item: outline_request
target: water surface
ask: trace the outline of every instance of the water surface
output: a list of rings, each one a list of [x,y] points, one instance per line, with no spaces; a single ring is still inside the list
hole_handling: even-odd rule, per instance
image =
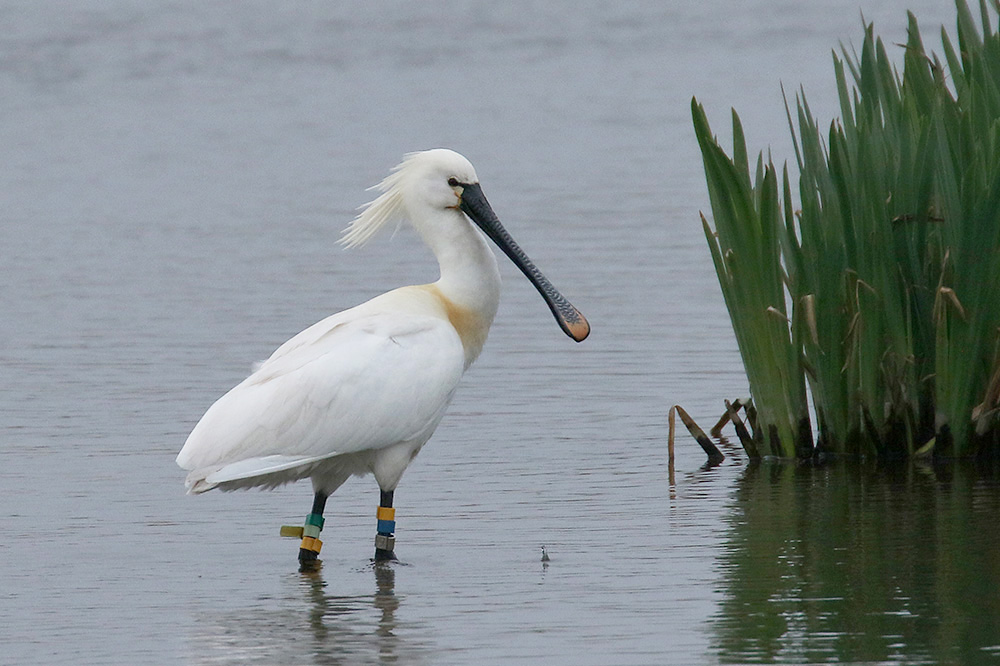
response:
[[[892,2],[606,3],[281,3],[112,0],[107,2],[0,2],[0,190],[4,201],[0,231],[0,589],[1,663],[706,663],[776,658],[788,650],[825,649],[827,624],[798,624],[745,639],[758,620],[740,623],[746,561],[773,556],[771,542],[748,554],[740,542],[748,477],[738,456],[715,470],[699,470],[704,454],[690,441],[679,446],[676,484],[667,482],[665,410],[677,401],[704,422],[746,388],[697,216],[708,204],[688,108],[695,94],[724,138],[731,104],[741,111],[752,147],[773,146],[778,161],[791,157],[779,88],[804,84],[816,113],[829,118],[835,110],[829,53],[841,40],[859,42],[861,11],[890,41],[901,42],[904,5]],[[592,321],[592,337],[577,346],[563,336],[530,286],[506,263],[504,301],[484,354],[467,376],[443,425],[404,478],[396,495],[400,565],[384,569],[370,565],[377,489],[371,479],[348,482],[329,503],[322,572],[306,578],[295,572],[295,543],[277,538],[278,525],[299,522],[311,502],[306,484],[275,491],[186,497],[174,456],[204,409],[284,340],[324,316],[401,284],[434,280],[434,261],[407,230],[351,253],[334,245],[340,231],[403,152],[436,146],[453,147],[471,158],[502,221],[550,278]],[[928,27],[952,20],[947,2],[924,0],[910,4]],[[892,661],[894,652],[873,650],[848,657]],[[914,642],[914,660],[937,653]]]

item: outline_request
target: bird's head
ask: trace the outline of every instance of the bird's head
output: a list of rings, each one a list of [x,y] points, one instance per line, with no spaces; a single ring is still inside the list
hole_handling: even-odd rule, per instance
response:
[[[382,192],[377,198],[361,207],[361,211],[345,231],[341,242],[347,247],[356,247],[364,244],[374,236],[382,227],[391,222],[401,223],[404,219],[414,220],[424,217],[423,213],[452,209],[461,209],[462,198],[466,188],[479,183],[474,167],[465,157],[451,150],[441,148],[407,154],[385,179],[371,189]]]
[[[482,191],[474,167],[464,156],[447,149],[435,149],[407,155],[375,189],[382,191],[379,197],[365,205],[345,232],[341,242],[349,248],[364,244],[383,226],[390,221],[408,219],[424,234],[429,228],[420,229],[421,221],[440,221],[442,213],[451,210],[463,213],[504,252],[532,283],[542,296],[565,333],[577,341],[582,341],[590,333],[589,325],[581,313],[553,287],[503,227]]]

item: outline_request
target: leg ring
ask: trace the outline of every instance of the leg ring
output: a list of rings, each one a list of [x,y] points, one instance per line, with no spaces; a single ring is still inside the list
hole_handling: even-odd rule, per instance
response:
[[[375,538],[375,548],[386,551],[394,551],[395,536],[381,534],[377,534]]]

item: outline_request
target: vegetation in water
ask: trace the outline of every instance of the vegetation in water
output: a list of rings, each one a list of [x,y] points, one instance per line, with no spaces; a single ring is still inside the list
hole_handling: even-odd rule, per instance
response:
[[[897,457],[930,453],[941,456],[996,455],[1000,450],[1000,36],[990,25],[1000,10],[1000,0],[980,0],[978,22],[965,0],[957,0],[957,44],[942,30],[943,60],[925,50],[916,18],[910,13],[901,76],[869,24],[860,54],[843,48],[833,61],[841,116],[823,133],[801,90],[787,116],[794,140],[799,185],[794,189],[787,165],[779,171],[762,153],[751,170],[741,124],[734,110],[732,158],[718,145],[699,102],[691,101],[695,131],[702,151],[715,229],[701,218],[748,377],[752,401],[745,412],[750,428],[740,436],[750,456],[808,457],[820,452]]]

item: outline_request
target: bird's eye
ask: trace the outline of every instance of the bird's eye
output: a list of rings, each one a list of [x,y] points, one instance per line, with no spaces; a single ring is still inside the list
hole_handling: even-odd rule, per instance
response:
[[[458,179],[454,177],[450,177],[448,180],[448,184],[452,187],[456,187],[460,185],[460,183]]]

